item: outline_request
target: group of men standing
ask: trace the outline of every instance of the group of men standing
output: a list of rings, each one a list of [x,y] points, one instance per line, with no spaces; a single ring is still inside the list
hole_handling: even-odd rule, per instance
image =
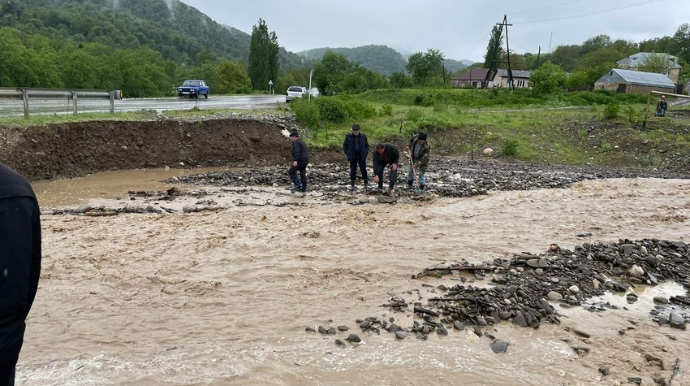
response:
[[[354,124],[350,133],[346,135],[343,145],[343,150],[350,164],[350,187],[354,190],[357,169],[359,169],[366,189],[368,185],[368,176],[366,166],[366,160],[369,153],[369,145],[366,135],[362,133],[359,124]],[[423,191],[426,184],[425,175],[429,160],[430,148],[427,139],[427,134],[421,133],[413,136],[407,148],[407,153],[410,159],[410,165],[408,175],[408,188],[412,188],[417,177],[419,183],[419,190]],[[389,193],[394,190],[397,178],[400,153],[397,147],[390,143],[380,143],[375,146],[373,157],[373,165],[374,179],[379,190],[383,190],[383,174],[386,167],[390,166],[388,189],[385,193]]]
[[[375,146],[373,154],[373,166],[374,180],[377,184],[377,188],[385,194],[391,194],[394,190],[397,179],[400,153],[397,147],[390,143],[380,143]],[[350,170],[350,188],[354,190],[358,168],[366,190],[369,182],[366,162],[370,151],[367,136],[362,133],[360,125],[356,124],[351,127],[351,132],[346,135],[343,144],[343,150],[349,162]],[[426,186],[426,172],[430,155],[430,147],[427,141],[427,133],[414,134],[408,145],[407,152],[410,162],[407,181],[409,190],[413,188],[414,184],[418,182],[417,192],[422,193]],[[295,131],[289,135],[292,142],[292,164],[288,172],[293,185],[292,192],[306,192],[307,181],[306,174],[306,167],[308,163],[308,152],[306,144],[299,138],[299,134]],[[384,170],[390,166],[388,189],[384,191],[383,186]]]

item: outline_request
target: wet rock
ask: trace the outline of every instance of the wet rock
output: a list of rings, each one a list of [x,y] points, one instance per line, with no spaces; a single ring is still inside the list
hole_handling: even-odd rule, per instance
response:
[[[361,343],[361,339],[358,335],[354,334],[349,334],[349,335],[346,339],[348,342],[353,343]]]
[[[572,332],[579,336],[585,338],[590,338],[591,336],[592,335],[578,328],[574,328]]]
[[[669,299],[665,297],[661,296],[655,296],[653,299],[654,303],[663,304],[667,304],[669,303]]]
[[[670,314],[669,319],[669,323],[671,327],[683,330],[687,329],[686,328],[685,321],[684,319],[681,315],[674,311],[673,310]]]
[[[395,332],[395,335],[397,339],[405,339],[409,338],[409,333],[408,333],[404,331],[400,330]]]
[[[553,291],[549,291],[547,295],[547,298],[552,301],[556,301],[557,302],[562,300],[563,298],[563,297],[560,293]]]
[[[507,352],[507,349],[509,345],[509,343],[501,340],[496,340],[490,344],[491,350],[495,353],[503,353]]]

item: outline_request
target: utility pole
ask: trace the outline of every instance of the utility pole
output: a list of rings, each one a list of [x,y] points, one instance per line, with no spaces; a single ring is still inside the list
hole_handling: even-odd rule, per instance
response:
[[[506,37],[507,60],[508,62],[508,77],[509,89],[512,90],[514,89],[514,85],[510,60],[509,40],[508,35],[508,26],[512,26],[512,24],[508,24],[507,19],[507,15],[504,15],[504,18],[502,23],[497,23],[497,25],[502,25],[500,26],[505,27]]]

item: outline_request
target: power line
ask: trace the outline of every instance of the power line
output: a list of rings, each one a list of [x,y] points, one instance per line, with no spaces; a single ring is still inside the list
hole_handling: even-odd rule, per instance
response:
[[[577,18],[581,17],[601,14],[620,10],[642,6],[649,4],[660,2],[665,0],[648,0],[640,2],[623,6],[616,7],[599,11],[586,13],[582,14],[569,16],[565,17],[541,20],[528,21],[524,22],[514,22],[514,24],[528,24],[555,21]]]
[[[535,12],[558,7],[578,2],[582,1],[586,1],[584,0],[572,0],[574,1],[569,1],[564,3],[547,6],[536,9],[525,11],[520,11],[511,13],[511,16],[512,15]]]

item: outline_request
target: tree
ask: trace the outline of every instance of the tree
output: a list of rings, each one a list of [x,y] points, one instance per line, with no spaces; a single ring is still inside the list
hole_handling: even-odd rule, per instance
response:
[[[581,47],[581,53],[582,55],[604,48],[611,46],[611,40],[610,36],[604,34],[600,34],[589,39],[584,42]]]
[[[640,72],[641,71],[647,72],[656,73],[667,75],[669,71],[670,67],[673,63],[668,54],[652,54],[645,57],[641,62],[638,68]]]
[[[578,65],[580,57],[581,46],[577,45],[559,45],[553,52],[551,59],[552,63],[559,66],[565,70],[569,72],[574,70]]]
[[[327,51],[323,56],[320,62],[315,65],[313,80],[321,91],[327,95],[334,95],[343,91],[342,82],[344,79],[346,74],[352,70],[353,66],[346,58],[343,54],[336,53],[335,51]]]
[[[403,88],[407,88],[412,86],[412,82],[408,76],[401,72],[396,72],[391,75],[389,80],[392,87],[400,89]]]
[[[442,75],[442,64],[445,56],[437,49],[428,49],[426,53],[419,52],[411,55],[408,59],[408,63],[406,68],[417,84],[426,85],[430,78],[435,75]]]
[[[522,56],[515,53],[511,51],[510,58],[510,62],[511,70],[523,70],[527,69],[527,66],[525,60]],[[501,59],[502,63],[508,63],[508,58],[507,54],[504,53]]]
[[[252,31],[250,45],[249,64],[248,73],[252,82],[252,86],[255,90],[259,90],[268,88],[269,81],[277,81],[279,69],[279,48],[277,35],[273,32],[269,32],[266,24],[263,19],[259,19],[258,25],[254,25]]]
[[[492,28],[491,37],[487,47],[487,52],[485,56],[484,68],[490,69],[494,71],[499,68],[503,52],[502,47],[502,25],[496,25]]]
[[[533,71],[530,77],[530,82],[532,85],[532,89],[535,94],[542,95],[552,94],[563,89],[566,82],[566,77],[563,69],[547,61],[537,69]]]
[[[670,52],[671,53],[683,59],[685,62],[690,63],[690,23],[684,23],[678,28],[673,37],[671,42],[669,42]]]
[[[248,75],[246,70],[242,64],[236,63],[226,59],[223,59],[218,65],[218,70],[219,79],[216,93],[220,94],[231,93],[239,93],[251,91],[251,80]]]

